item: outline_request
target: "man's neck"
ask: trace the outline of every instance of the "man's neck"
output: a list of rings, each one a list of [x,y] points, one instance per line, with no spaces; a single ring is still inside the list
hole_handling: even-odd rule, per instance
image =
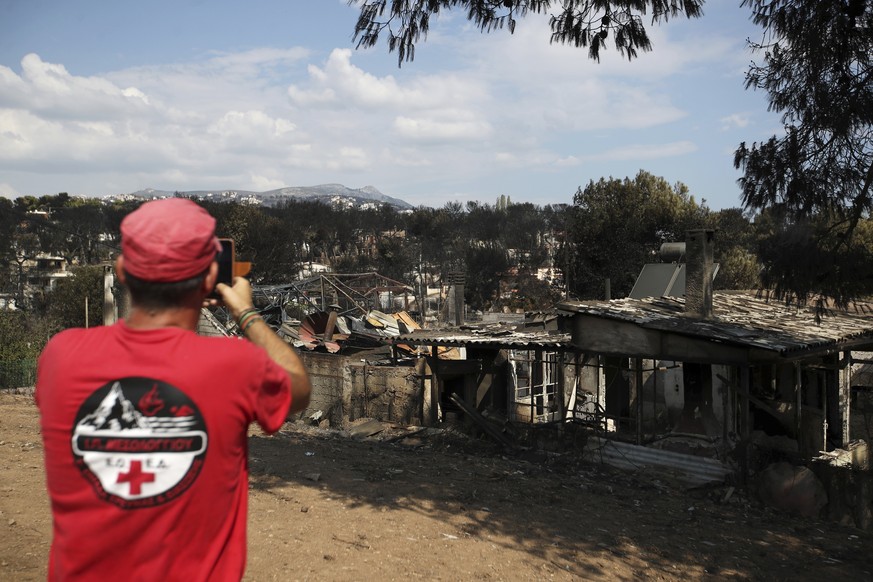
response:
[[[176,327],[192,331],[196,329],[200,314],[200,309],[186,306],[162,309],[147,308],[133,305],[126,319],[126,323],[129,328],[143,330],[157,329],[171,327]]]

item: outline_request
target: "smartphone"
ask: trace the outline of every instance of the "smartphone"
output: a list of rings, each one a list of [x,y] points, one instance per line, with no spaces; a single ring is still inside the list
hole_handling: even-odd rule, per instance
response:
[[[218,270],[218,277],[216,283],[224,283],[228,285],[232,285],[234,267],[235,249],[233,239],[218,239],[222,247],[217,256]],[[218,298],[220,296],[214,289],[210,297]]]

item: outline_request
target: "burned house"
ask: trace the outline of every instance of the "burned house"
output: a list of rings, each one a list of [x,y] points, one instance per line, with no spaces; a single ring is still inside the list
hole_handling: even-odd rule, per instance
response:
[[[858,303],[845,310],[833,308],[822,314],[811,306],[790,305],[749,292],[712,292],[711,232],[693,231],[690,240],[703,248],[690,248],[685,297],[646,297],[604,301],[566,301],[558,305],[559,312],[569,317],[572,343],[598,371],[598,383],[583,383],[584,398],[596,402],[594,423],[605,431],[598,438],[601,453],[620,465],[645,466],[661,465],[681,470],[694,481],[703,482],[732,474],[741,481],[779,460],[795,466],[808,465],[821,477],[832,499],[828,513],[840,513],[836,499],[849,495],[853,522],[866,528],[871,522],[869,478],[853,475],[871,465],[865,439],[869,438],[868,422],[852,421],[862,411],[862,384],[853,380],[855,355],[873,348],[873,305]],[[832,470],[834,459],[839,457],[842,474]],[[850,495],[843,490],[855,488]]]
[[[798,455],[811,456],[819,451],[845,446],[851,441],[851,365],[853,351],[868,351],[873,343],[873,308],[859,304],[847,311],[834,309],[821,316],[811,307],[790,305],[747,292],[711,292],[711,234],[698,230],[700,265],[688,264],[688,290],[685,297],[648,297],[596,302],[564,302],[557,307],[571,319],[572,344],[587,355],[596,356],[607,382],[604,415],[621,426],[634,430],[638,443],[664,432],[699,435],[724,441],[748,438],[756,429],[770,435],[782,435],[796,441]]]
[[[672,471],[691,485],[736,478],[740,482],[776,461],[815,466],[832,497],[840,497],[848,476],[869,466],[870,409],[868,396],[873,381],[860,377],[873,362],[867,353],[873,346],[873,306],[859,303],[846,310],[831,308],[824,315],[811,306],[788,305],[753,292],[712,292],[712,231],[693,231],[689,238],[689,263],[673,268],[668,283],[674,287],[677,274],[685,278],[684,293],[603,301],[565,301],[557,306],[559,315],[550,332],[533,330],[530,323],[512,328],[468,326],[450,330],[420,331],[393,340],[419,346],[433,376],[432,415],[468,415],[495,410],[505,422],[543,428],[582,425],[588,429],[585,453],[612,464],[637,469],[654,468]],[[845,502],[861,509],[850,518],[859,525],[870,522],[869,491],[864,502]],[[825,478],[835,457],[849,473]]]

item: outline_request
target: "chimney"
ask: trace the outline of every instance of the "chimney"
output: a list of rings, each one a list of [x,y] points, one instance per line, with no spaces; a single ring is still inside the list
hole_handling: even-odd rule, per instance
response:
[[[446,277],[446,281],[449,286],[447,301],[447,308],[448,322],[458,326],[464,324],[464,299],[465,273],[462,271],[450,271]]]
[[[713,254],[714,230],[706,229],[687,230],[686,237],[686,276],[685,299],[685,313],[690,316],[708,319],[712,317],[713,309],[713,295],[712,286],[714,265]]]

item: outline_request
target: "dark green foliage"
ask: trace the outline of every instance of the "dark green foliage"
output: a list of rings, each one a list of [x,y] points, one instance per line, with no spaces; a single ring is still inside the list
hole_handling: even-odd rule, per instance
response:
[[[501,228],[501,238],[507,249],[512,249],[518,266],[523,269],[535,269],[543,264],[547,259],[547,252],[544,244],[548,229],[548,226],[540,209],[529,203],[511,204],[507,207],[499,221]]]
[[[465,300],[474,309],[486,309],[494,305],[500,305],[500,285],[501,277],[505,276],[510,266],[505,249],[492,246],[469,246],[466,250],[464,258],[466,267]]]
[[[44,319],[31,314],[27,314],[19,311],[0,311],[0,388],[13,388],[33,386],[35,382],[36,364],[39,354],[50,336],[50,330]]]
[[[12,201],[0,196],[0,257],[5,262],[12,260],[14,235],[20,219],[14,209]]]
[[[237,261],[247,261],[253,263],[249,277],[254,284],[277,284],[293,281],[296,277],[301,259],[293,243],[293,234],[283,225],[280,212],[268,208],[234,203],[201,203],[216,219],[216,232],[219,237],[233,239],[235,243],[235,252]]]
[[[46,239],[42,246],[64,257],[69,265],[75,263],[86,265],[108,258],[117,244],[114,240],[111,244],[101,244],[100,235],[109,231],[103,206],[98,200],[87,200],[53,209],[50,215],[53,227],[41,229],[41,236]]]
[[[0,239],[7,254],[11,250],[24,251],[26,258],[32,258],[38,253],[61,256],[70,264],[90,264],[105,260],[119,251],[117,237],[106,238],[102,235],[118,231],[118,226],[107,219],[113,215],[110,207],[95,199],[70,198],[65,192],[57,195],[48,195],[37,198],[30,196],[16,198],[12,207],[4,203],[0,208],[0,222],[14,224],[10,234],[13,240],[8,242]],[[21,237],[30,234],[36,236],[38,241],[32,249],[22,243]]]
[[[374,263],[375,271],[389,278],[400,281],[410,281],[412,270],[416,262],[414,255],[414,247],[406,244],[405,240],[396,233],[388,233],[388,236],[379,237],[376,247],[376,255]]]
[[[7,361],[30,360],[36,359],[50,336],[51,332],[44,319],[36,316],[19,311],[0,311],[0,361]]]
[[[507,307],[513,311],[520,309],[526,311],[541,311],[549,309],[561,299],[561,292],[547,282],[538,279],[530,274],[521,274],[514,279],[509,298],[501,299],[501,305]]]
[[[398,52],[398,65],[414,59],[416,43],[429,32],[431,18],[443,11],[458,9],[465,11],[467,19],[484,33],[505,29],[510,33],[514,32],[518,20],[532,14],[550,14],[551,41],[588,49],[589,58],[599,60],[600,51],[611,42],[618,51],[630,60],[638,55],[638,51],[649,51],[653,48],[642,19],[650,18],[652,23],[660,23],[684,14],[688,19],[702,16],[703,0],[526,0],[413,0],[409,1],[383,0],[349,0],[349,4],[361,6],[354,34],[358,48],[374,46],[383,32],[387,32],[389,52]]]
[[[664,242],[684,241],[687,229],[712,227],[709,210],[697,204],[682,183],[672,186],[665,180],[642,171],[632,180],[628,178],[592,181],[584,190],[580,188],[575,195],[569,236],[573,249],[572,275],[570,282],[572,292],[584,299],[604,299],[605,279],[610,279],[612,298],[625,297],[629,293],[643,265],[655,261],[655,254]]]
[[[847,236],[845,223],[834,220],[830,214],[821,213],[787,222],[782,213],[766,211],[758,218],[758,227],[760,234],[758,254],[762,267],[762,284],[778,298],[801,304],[811,300],[820,308],[825,308],[829,297],[840,306],[846,306],[854,300],[871,294],[873,277],[873,239],[869,236],[871,228],[869,219],[860,221],[851,236]]]
[[[50,323],[57,330],[65,329],[73,327],[85,327],[86,321],[85,300],[87,296],[87,325],[91,327],[103,324],[104,279],[102,266],[78,266],[72,270],[72,276],[58,280],[55,289],[45,294],[45,312]]]
[[[601,179],[576,192],[573,208],[566,212],[568,245],[567,250],[558,254],[556,265],[567,268],[571,293],[583,299],[602,299],[605,295],[605,279],[610,278],[610,298],[627,297],[645,263],[660,262],[657,254],[662,243],[684,241],[688,230],[706,228],[715,230],[714,260],[720,265],[714,284],[716,289],[759,289],[761,268],[756,253],[762,235],[752,221],[753,215],[737,208],[712,212],[704,203],[698,204],[683,183],[671,185],[664,179],[641,170],[634,179]],[[560,221],[562,217],[556,216],[553,220]]]
[[[758,235],[750,213],[745,213],[741,208],[730,208],[715,212],[707,223],[716,229],[715,249],[715,260],[719,265],[719,271],[714,283],[715,289],[732,289],[747,290],[761,288],[761,267],[756,252],[758,248]]]
[[[744,0],[742,4],[751,8],[754,21],[765,29],[764,39],[750,46],[762,56],[762,62],[751,66],[747,75],[747,87],[767,91],[771,109],[781,113],[786,132],[761,143],[741,144],[735,155],[735,164],[745,172],[740,180],[743,202],[748,209],[765,211],[769,229],[761,257],[765,267],[765,281],[778,296],[802,303],[811,297],[831,296],[841,304],[873,291],[873,280],[865,275],[871,270],[869,248],[857,240],[857,230],[873,208],[873,65],[873,1],[851,0],[813,2],[797,0]]]

